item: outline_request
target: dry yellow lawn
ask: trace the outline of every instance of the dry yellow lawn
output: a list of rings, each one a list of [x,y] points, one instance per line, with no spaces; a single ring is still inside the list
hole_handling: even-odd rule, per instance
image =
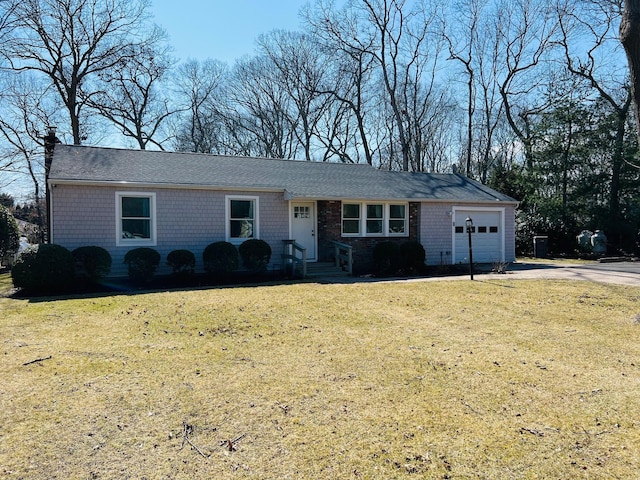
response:
[[[640,461],[640,289],[582,282],[497,280],[488,282],[379,283],[347,285],[306,284],[106,296],[93,298],[32,300],[0,298],[0,477],[10,479],[107,479],[496,478],[639,478]]]

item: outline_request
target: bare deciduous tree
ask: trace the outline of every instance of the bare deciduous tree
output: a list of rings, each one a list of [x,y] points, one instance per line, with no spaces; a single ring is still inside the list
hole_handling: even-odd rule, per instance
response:
[[[74,144],[80,144],[86,134],[82,126],[84,110],[93,87],[92,82],[99,73],[108,71],[129,60],[128,55],[134,52],[130,46],[143,42],[146,30],[143,25],[149,0],[113,0],[106,2],[82,0],[11,0],[13,9],[9,18],[13,28],[6,40],[2,54],[14,70],[39,72],[47,77],[61,99],[68,113],[71,131]]]
[[[335,135],[329,138],[321,139],[341,161],[357,162],[361,154],[369,165],[373,164],[374,152],[371,147],[371,130],[367,128],[369,112],[375,108],[372,102],[371,84],[374,71],[374,57],[370,54],[373,38],[362,38],[358,17],[353,8],[345,7],[339,11],[333,10],[333,4],[320,0],[312,11],[309,7],[305,12],[305,19],[325,56],[329,61],[326,66],[327,73],[317,93],[330,96],[350,110],[351,114],[342,113],[342,140],[339,148],[333,148],[333,141],[339,140],[339,136]],[[338,112],[345,112],[342,108],[333,106]],[[333,128],[332,132],[336,133],[338,129]],[[351,122],[356,123],[352,128]]]
[[[275,68],[271,71],[277,74],[276,78],[280,83],[283,90],[288,94],[295,109],[292,120],[293,131],[304,153],[304,158],[308,161],[312,160],[313,140],[317,132],[316,127],[326,110],[328,101],[327,96],[318,93],[324,74],[324,68],[315,45],[305,33],[282,31],[274,31],[267,35],[261,36],[258,41],[261,52],[268,58]]]
[[[523,147],[528,168],[533,166],[531,123],[531,116],[545,108],[534,104],[539,101],[539,96],[535,95],[536,91],[545,87],[543,76],[539,74],[544,61],[551,53],[557,31],[557,23],[551,14],[552,6],[545,0],[504,0],[496,4],[494,30],[496,34],[496,77],[507,122]]]
[[[297,116],[294,108],[291,104],[292,100],[279,79],[279,74],[273,63],[268,57],[263,55],[248,59],[239,60],[234,67],[229,94],[231,100],[236,106],[237,115],[235,128],[248,132],[253,139],[249,148],[252,154],[274,158],[293,158],[297,157],[296,126]]]
[[[125,137],[133,138],[140,149],[146,149],[148,144],[152,144],[163,150],[166,138],[159,138],[161,127],[167,118],[177,111],[177,107],[170,105],[169,96],[163,83],[171,66],[168,47],[164,46],[165,33],[156,27],[146,43],[127,47],[130,52],[122,56],[127,59],[109,70],[99,73],[98,91],[89,94],[87,104],[94,109],[118,128]]]
[[[177,128],[176,136],[177,150],[204,153],[221,153],[218,142],[221,125],[219,110],[222,100],[222,94],[228,73],[226,65],[221,62],[213,60],[208,60],[201,62],[190,60],[180,66],[175,76],[177,94],[181,97],[181,104],[182,115]]]
[[[43,136],[46,132],[41,131],[43,126],[52,125],[56,123],[55,113],[58,107],[52,100],[52,96],[47,87],[31,75],[17,75],[9,73],[3,77],[0,113],[0,138],[4,141],[1,156],[6,162],[0,169],[7,172],[14,174],[14,178],[27,176],[31,183],[34,201],[40,226],[45,225],[42,193],[44,183]],[[40,234],[40,241],[45,242],[45,232],[41,229]]]
[[[443,30],[448,46],[450,55],[449,59],[457,61],[462,65],[464,71],[467,76],[466,91],[467,96],[466,103],[467,125],[466,133],[465,172],[467,176],[472,176],[473,141],[475,105],[476,101],[475,96],[476,69],[478,50],[476,46],[479,40],[479,32],[483,2],[479,0],[472,0],[466,5],[461,5],[459,1],[453,5],[451,11],[455,16],[453,22],[445,22]],[[447,24],[453,24],[450,28],[455,30],[447,32]]]
[[[622,16],[619,2],[606,0],[601,2],[596,0],[585,4],[567,8],[559,12],[559,23],[562,34],[560,42],[563,48],[567,68],[570,73],[586,82],[610,108],[616,118],[611,161],[611,174],[609,208],[613,219],[619,215],[620,199],[620,182],[624,161],[624,144],[627,127],[627,121],[633,98],[630,90],[626,84],[626,76],[621,72],[619,64],[611,65],[612,60],[616,58],[616,51],[619,47],[616,35],[616,25]],[[579,44],[581,48],[576,53],[575,44]]]

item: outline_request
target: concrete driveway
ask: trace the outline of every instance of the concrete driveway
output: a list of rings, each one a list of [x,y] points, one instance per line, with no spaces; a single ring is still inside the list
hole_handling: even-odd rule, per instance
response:
[[[474,280],[545,279],[558,279],[577,280],[626,285],[640,287],[640,261],[615,262],[607,263],[592,262],[583,264],[572,264],[565,262],[555,262],[551,261],[537,262],[516,262],[508,265],[506,273],[502,274],[494,273],[474,273]],[[352,283],[375,282],[419,282],[469,280],[469,274],[452,275],[425,277],[396,278],[354,277],[326,277],[310,279],[322,283]]]
[[[560,279],[579,280],[635,286],[640,287],[640,262],[621,262],[601,263],[597,262],[582,264],[555,263],[550,261],[548,262],[517,262],[509,265],[505,274],[487,274],[473,275],[477,279],[514,278],[533,279]]]

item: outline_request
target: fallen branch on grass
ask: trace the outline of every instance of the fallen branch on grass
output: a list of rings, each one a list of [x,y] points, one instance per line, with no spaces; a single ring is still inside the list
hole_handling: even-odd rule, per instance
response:
[[[189,434],[193,433],[194,429],[193,425],[188,424],[187,422],[183,422],[183,440],[180,450],[184,447],[185,443],[187,443],[195,450],[204,458],[208,458],[209,455],[207,455],[197,446],[189,439]]]
[[[51,359],[52,357],[50,354],[49,356],[36,359],[22,364],[24,366],[25,366],[39,362],[40,362]]]
[[[237,450],[237,445],[236,445],[240,440],[246,436],[246,432],[231,440],[224,440],[219,443],[220,446],[226,446],[228,450],[228,451],[232,452]]]
[[[472,412],[476,414],[481,415],[481,413],[472,407],[469,403],[465,402],[463,402],[464,406],[465,406],[471,410]]]

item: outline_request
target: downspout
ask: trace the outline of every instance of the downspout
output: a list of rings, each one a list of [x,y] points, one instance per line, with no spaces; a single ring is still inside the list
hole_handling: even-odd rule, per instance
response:
[[[46,223],[47,227],[47,243],[51,243],[52,231],[52,212],[51,197],[49,181],[49,175],[55,149],[56,143],[60,143],[60,141],[56,136],[56,126],[49,126],[47,129],[47,134],[43,137],[44,143],[44,155],[45,177],[45,194],[47,209],[47,219]]]

